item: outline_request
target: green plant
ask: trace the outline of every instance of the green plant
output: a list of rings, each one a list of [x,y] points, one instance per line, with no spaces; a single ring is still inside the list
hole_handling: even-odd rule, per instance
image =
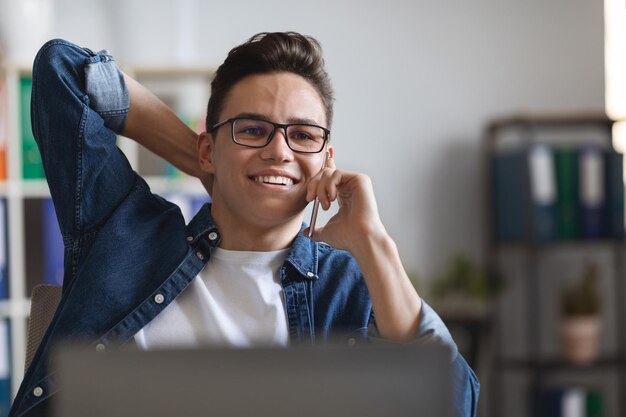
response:
[[[599,276],[597,266],[593,264],[586,267],[580,280],[574,285],[563,290],[561,298],[561,311],[564,316],[585,316],[598,314],[601,308],[601,299],[598,287]]]
[[[457,252],[450,257],[442,274],[434,279],[431,288],[431,294],[436,299],[442,299],[450,295],[456,295],[486,301],[494,297],[500,290],[502,286],[502,281],[498,275],[479,265],[464,253]]]

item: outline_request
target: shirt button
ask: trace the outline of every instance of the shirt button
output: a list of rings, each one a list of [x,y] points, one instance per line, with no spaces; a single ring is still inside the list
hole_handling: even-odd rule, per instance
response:
[[[194,238],[192,237],[194,236],[189,236],[185,239],[189,242],[192,242]]]
[[[316,275],[312,272],[307,272],[307,276],[309,277],[313,277]]]
[[[44,391],[43,390],[42,388],[38,386],[39,387],[35,387],[33,391],[33,395],[36,397],[40,397],[42,396]]]
[[[349,338],[347,341],[348,346],[352,346],[351,347],[356,345],[356,339],[354,338]]]
[[[204,260],[204,255],[200,252],[198,252],[200,251],[196,252],[196,256],[201,260]]]
[[[101,344],[97,344],[96,347],[95,346],[97,352],[104,352],[106,350],[106,346],[104,344],[100,343]]]
[[[213,241],[217,240],[218,236],[218,233],[214,232],[210,232],[208,236],[209,240]]]
[[[165,298],[162,294],[157,294],[156,296],[155,294],[154,301],[158,304],[160,304],[164,302]]]

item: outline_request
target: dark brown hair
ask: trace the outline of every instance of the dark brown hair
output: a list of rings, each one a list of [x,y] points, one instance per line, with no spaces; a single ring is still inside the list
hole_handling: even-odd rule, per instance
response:
[[[211,96],[208,103],[206,120],[207,132],[211,127],[220,122],[219,117],[224,105],[224,100],[233,86],[242,79],[250,75],[278,72],[287,72],[296,74],[307,80],[317,91],[321,98],[326,113],[327,127],[330,128],[332,122],[334,93],[331,86],[330,79],[325,69],[321,46],[316,39],[294,32],[285,32],[269,33],[265,32],[255,35],[246,42],[232,49],[223,64],[219,67],[211,84]]]

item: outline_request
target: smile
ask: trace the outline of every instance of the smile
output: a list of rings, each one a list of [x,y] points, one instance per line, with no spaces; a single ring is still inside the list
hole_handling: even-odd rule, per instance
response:
[[[262,183],[271,184],[290,186],[294,184],[293,180],[291,178],[280,176],[257,176],[259,177],[254,177],[254,181]]]

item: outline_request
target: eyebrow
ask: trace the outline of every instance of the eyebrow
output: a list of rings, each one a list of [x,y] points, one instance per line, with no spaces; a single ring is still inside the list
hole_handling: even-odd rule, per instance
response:
[[[247,113],[241,113],[236,115],[235,118],[246,118],[271,122],[273,122],[272,120],[263,114],[246,112]],[[291,117],[287,119],[287,124],[307,124],[311,125],[320,126],[316,120],[308,118]]]

